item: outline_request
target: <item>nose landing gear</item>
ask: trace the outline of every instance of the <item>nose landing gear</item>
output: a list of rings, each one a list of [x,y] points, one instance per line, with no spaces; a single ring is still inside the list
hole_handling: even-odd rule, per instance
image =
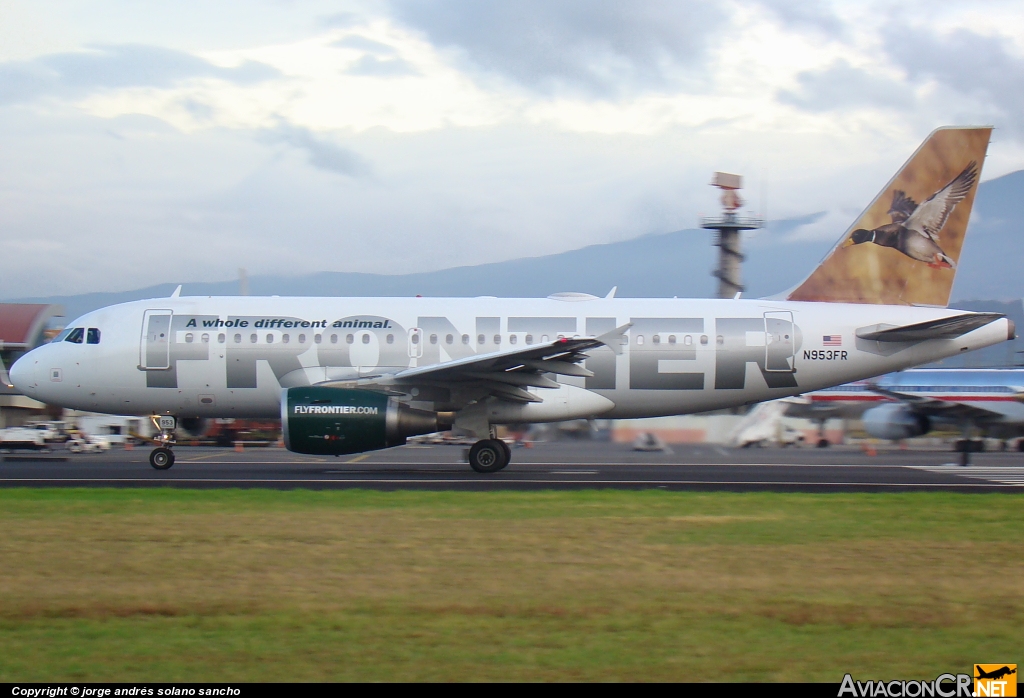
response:
[[[156,448],[150,453],[149,460],[152,467],[158,470],[166,470],[172,467],[175,461],[175,456],[171,449],[175,442],[174,435],[176,427],[176,420],[174,416],[152,416],[153,425],[161,432],[154,440],[161,445]]]

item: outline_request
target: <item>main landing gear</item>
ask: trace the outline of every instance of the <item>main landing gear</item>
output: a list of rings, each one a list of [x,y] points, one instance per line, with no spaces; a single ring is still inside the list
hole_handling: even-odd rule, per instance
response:
[[[150,453],[149,460],[152,467],[158,470],[166,470],[172,467],[175,461],[175,457],[172,448],[175,442],[174,435],[176,427],[176,420],[174,416],[152,416],[153,425],[161,432],[154,440],[161,445],[157,447]]]
[[[474,471],[481,473],[494,473],[500,471],[508,465],[511,459],[511,451],[509,447],[503,440],[495,438],[480,440],[469,449],[469,462]]]

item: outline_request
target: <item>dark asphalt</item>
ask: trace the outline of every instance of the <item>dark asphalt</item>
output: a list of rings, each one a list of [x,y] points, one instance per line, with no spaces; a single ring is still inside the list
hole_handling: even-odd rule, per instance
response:
[[[459,490],[532,489],[642,489],[758,491],[907,491],[1024,492],[1024,452],[974,454],[972,467],[953,465],[957,455],[949,451],[883,450],[873,457],[853,447],[742,450],[706,445],[674,446],[671,453],[637,453],[626,444],[559,442],[513,449],[513,464],[496,475],[475,474],[464,461],[465,446],[411,446],[338,458],[297,455],[280,448],[251,448],[240,453],[226,448],[176,447],[177,462],[169,471],[156,471],[148,465],[149,448],[116,449],[104,454],[77,455],[58,450],[51,454],[5,453],[0,464],[0,486],[116,486],[121,487],[174,486],[182,487],[343,488]]]

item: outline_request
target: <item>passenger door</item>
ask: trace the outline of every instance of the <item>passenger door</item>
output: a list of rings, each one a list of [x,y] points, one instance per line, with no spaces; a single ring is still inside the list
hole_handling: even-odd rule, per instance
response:
[[[169,344],[171,328],[172,310],[147,310],[144,315],[142,337],[140,352],[140,367],[144,370],[165,370],[170,368],[169,355]]]

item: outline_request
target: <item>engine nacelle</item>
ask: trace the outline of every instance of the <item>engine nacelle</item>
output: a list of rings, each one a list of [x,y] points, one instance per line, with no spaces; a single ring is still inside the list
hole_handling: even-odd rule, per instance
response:
[[[282,391],[281,412],[284,444],[290,451],[315,455],[343,455],[387,448],[404,444],[409,436],[430,433],[448,428],[450,424],[439,423],[438,413],[413,409],[386,394],[371,391],[312,386],[290,388]]]
[[[863,413],[862,420],[865,431],[870,435],[876,438],[891,440],[899,440],[923,435],[931,430],[931,421],[926,415],[916,414],[908,405],[897,403],[888,403],[869,409]]]

